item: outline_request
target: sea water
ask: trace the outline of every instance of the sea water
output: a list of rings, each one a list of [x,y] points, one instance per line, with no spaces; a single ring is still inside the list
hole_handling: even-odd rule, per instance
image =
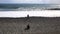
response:
[[[30,10],[28,11],[33,10],[33,11],[36,10],[43,10],[51,8],[56,8],[57,7],[58,9],[59,5],[51,4],[0,4],[0,10],[3,11],[26,11]]]
[[[0,10],[5,11],[26,11],[30,10],[28,11],[33,10],[33,11],[36,10],[42,10],[43,8],[43,10],[48,8],[52,8],[51,7],[52,4],[0,4]]]

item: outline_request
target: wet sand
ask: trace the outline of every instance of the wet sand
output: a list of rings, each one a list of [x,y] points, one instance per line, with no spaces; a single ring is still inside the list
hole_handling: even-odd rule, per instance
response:
[[[51,18],[45,17],[31,17],[27,19],[26,17],[24,18],[0,18],[0,34],[60,34],[60,17]]]

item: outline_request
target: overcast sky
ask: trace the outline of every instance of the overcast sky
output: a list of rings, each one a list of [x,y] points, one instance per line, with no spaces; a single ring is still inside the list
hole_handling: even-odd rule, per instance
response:
[[[44,3],[42,4],[50,3],[53,4],[51,3],[59,4],[60,2],[60,0],[0,0],[0,3]]]

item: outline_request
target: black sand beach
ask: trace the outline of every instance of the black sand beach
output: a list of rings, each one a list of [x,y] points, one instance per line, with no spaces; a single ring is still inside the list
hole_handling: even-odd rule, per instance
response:
[[[25,18],[0,18],[0,34],[60,34],[60,17],[51,18],[45,17],[30,17],[29,19]]]

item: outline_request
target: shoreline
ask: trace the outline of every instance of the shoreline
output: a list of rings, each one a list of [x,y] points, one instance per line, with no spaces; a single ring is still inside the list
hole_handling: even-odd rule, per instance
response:
[[[0,11],[0,17],[7,17],[14,18],[27,17],[28,14],[30,17],[60,17],[60,11],[58,10],[59,11],[51,10],[42,10],[38,11]]]

